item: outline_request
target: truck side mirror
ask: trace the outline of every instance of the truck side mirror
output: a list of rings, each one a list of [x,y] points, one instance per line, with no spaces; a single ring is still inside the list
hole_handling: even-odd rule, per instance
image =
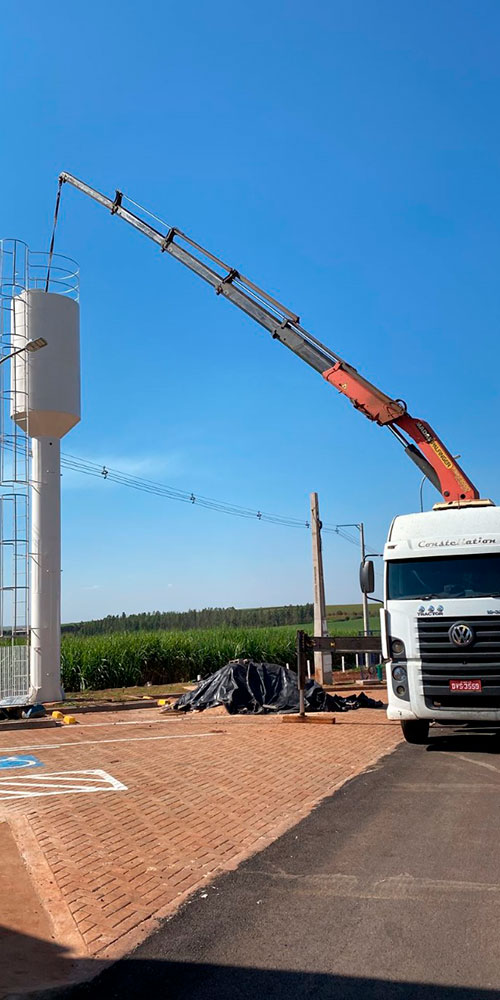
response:
[[[360,567],[360,587],[363,594],[372,594],[375,588],[374,567],[374,563],[370,560],[364,560]]]

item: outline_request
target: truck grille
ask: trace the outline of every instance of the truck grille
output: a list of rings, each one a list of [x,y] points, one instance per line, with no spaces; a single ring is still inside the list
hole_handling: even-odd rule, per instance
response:
[[[417,619],[418,638],[425,700],[431,706],[500,708],[500,617],[452,617]],[[449,637],[449,628],[457,622],[465,623],[472,628],[475,638],[472,645],[461,648],[453,644]],[[449,679],[481,679],[482,692],[467,693],[449,692]]]

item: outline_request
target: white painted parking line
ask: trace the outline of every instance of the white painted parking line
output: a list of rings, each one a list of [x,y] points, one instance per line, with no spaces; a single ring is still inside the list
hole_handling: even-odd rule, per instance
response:
[[[42,744],[28,745],[16,747],[8,747],[0,748],[0,752],[14,752],[33,750],[37,750],[40,752],[53,749],[66,749],[77,746],[91,746],[99,744],[139,742],[146,741],[173,740],[179,740],[205,738],[216,736],[216,733],[193,734],[170,736],[153,736],[121,738],[98,740],[69,741],[56,744]]]
[[[163,719],[133,720],[110,721],[98,723],[78,723],[80,729],[87,728],[91,728],[117,726],[138,726],[136,725],[147,726],[156,724],[175,723],[182,720],[168,717]]]
[[[28,798],[70,794],[84,794],[108,791],[123,791],[128,789],[125,785],[101,769],[79,770],[39,775],[32,774],[0,779],[0,802],[18,798]]]

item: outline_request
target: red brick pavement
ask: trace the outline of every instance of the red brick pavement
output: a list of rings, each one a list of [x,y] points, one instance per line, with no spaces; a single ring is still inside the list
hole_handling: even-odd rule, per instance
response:
[[[401,732],[381,711],[363,710],[338,716],[336,726],[281,725],[281,719],[202,716],[172,718],[150,709],[80,716],[78,727],[0,733],[0,756],[13,751],[37,754],[45,766],[37,774],[100,768],[122,782],[128,790],[3,800],[0,781],[0,819],[8,820],[29,868],[34,870],[39,895],[50,893],[49,911],[57,910],[57,927],[71,953],[111,959],[125,953],[148,934],[192,892],[209,885],[218,874],[237,866],[244,858],[260,850],[310,812],[320,800],[396,746]]]

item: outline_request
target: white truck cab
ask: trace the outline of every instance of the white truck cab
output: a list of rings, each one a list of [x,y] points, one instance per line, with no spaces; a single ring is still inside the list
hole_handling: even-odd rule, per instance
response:
[[[382,649],[387,662],[388,718],[401,721],[404,736],[409,742],[426,743],[430,721],[500,723],[500,509],[487,500],[463,506],[438,505],[432,511],[398,516],[392,522],[384,552],[384,606],[381,610]]]

